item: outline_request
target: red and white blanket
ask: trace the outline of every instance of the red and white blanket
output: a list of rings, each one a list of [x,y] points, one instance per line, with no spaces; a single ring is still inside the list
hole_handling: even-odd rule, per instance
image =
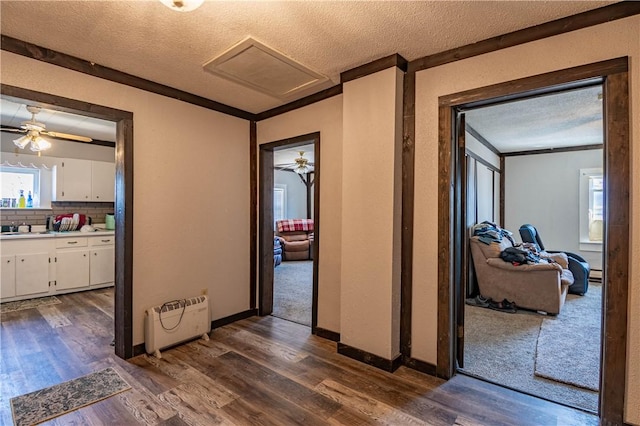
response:
[[[284,220],[278,220],[276,223],[278,232],[297,231],[314,231],[314,223],[313,219],[286,219]]]

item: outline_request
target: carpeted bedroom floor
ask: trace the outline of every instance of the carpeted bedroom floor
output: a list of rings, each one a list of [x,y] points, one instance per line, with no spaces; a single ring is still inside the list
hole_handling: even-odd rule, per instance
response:
[[[464,371],[493,382],[551,400],[597,413],[600,354],[601,304],[602,292],[601,285],[591,283],[586,296],[569,295],[560,314],[555,317],[541,315],[530,311],[520,310],[514,314],[466,305],[465,316]]]
[[[312,308],[313,264],[312,260],[306,261],[289,261],[283,262],[274,269],[274,303],[272,315],[279,318],[295,322],[302,325],[311,326]]]

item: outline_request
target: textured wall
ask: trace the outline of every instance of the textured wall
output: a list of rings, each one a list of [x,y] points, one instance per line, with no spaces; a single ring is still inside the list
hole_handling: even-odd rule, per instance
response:
[[[580,254],[588,260],[592,269],[602,269],[602,252],[580,251],[579,190],[579,170],[583,168],[602,168],[603,150],[587,150],[570,152],[507,157],[505,161],[505,228],[516,234],[516,240],[520,240],[518,229],[523,223],[532,223],[538,230],[547,250],[564,250]],[[531,185],[533,175],[535,186],[541,190],[522,191]]]
[[[401,119],[402,93],[402,73],[394,67],[345,83],[343,87],[343,161],[346,166],[343,170],[342,234],[343,238],[341,287],[341,342],[387,359],[394,359],[399,353],[399,295],[400,283],[399,252],[401,175],[401,156],[398,150],[401,127]]]
[[[342,94],[323,101],[257,123],[258,143],[266,143],[320,131],[320,236],[318,307],[318,326],[331,331],[340,332],[340,285],[342,238],[341,222],[342,200]]]
[[[247,310],[249,306],[249,128],[247,121],[157,95],[1,51],[0,57],[3,83],[133,112],[134,116],[133,320],[133,344],[143,343],[144,310],[169,300],[197,295],[203,289],[207,289],[211,299],[212,317],[216,319]]]
[[[623,56],[630,56],[631,124],[631,181],[631,247],[628,352],[626,406],[625,420],[640,425],[640,327],[640,269],[633,260],[640,256],[640,185],[635,184],[640,180],[640,130],[638,116],[640,109],[640,73],[637,65],[640,59],[640,17],[636,16],[475,57],[419,72],[416,77],[416,164],[415,235],[420,237],[414,239],[413,356],[431,363],[436,363],[437,333],[437,252],[438,102],[440,96],[538,74]]]

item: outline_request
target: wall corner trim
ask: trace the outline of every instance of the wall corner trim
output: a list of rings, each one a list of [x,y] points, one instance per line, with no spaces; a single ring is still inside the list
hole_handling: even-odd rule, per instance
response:
[[[401,365],[403,356],[399,355],[392,359],[387,359],[360,349],[352,347],[343,343],[338,342],[337,352],[340,354],[361,362],[368,364],[388,372],[393,372]]]
[[[342,72],[340,76],[341,78],[341,84],[350,81],[393,67],[397,67],[404,72],[407,72],[408,65],[408,61],[397,53],[379,59],[346,71]]]

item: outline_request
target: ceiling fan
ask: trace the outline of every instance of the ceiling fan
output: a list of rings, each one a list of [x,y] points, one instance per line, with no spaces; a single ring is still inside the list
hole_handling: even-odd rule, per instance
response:
[[[312,169],[314,164],[304,157],[304,151],[299,151],[300,156],[294,159],[294,163],[290,163],[286,164],[276,165],[276,168],[282,170],[291,170],[301,175],[306,174],[313,171]]]
[[[53,138],[84,142],[91,142],[92,138],[58,132],[47,131],[45,124],[37,122],[35,118],[37,114],[41,111],[41,107],[35,106],[26,106],[27,110],[32,114],[31,119],[22,122],[20,128],[8,127],[0,128],[0,131],[8,132],[23,133],[24,135],[14,140],[14,144],[23,150],[27,145],[31,144],[30,151],[39,152],[51,148],[51,143],[42,137],[42,135]]]

